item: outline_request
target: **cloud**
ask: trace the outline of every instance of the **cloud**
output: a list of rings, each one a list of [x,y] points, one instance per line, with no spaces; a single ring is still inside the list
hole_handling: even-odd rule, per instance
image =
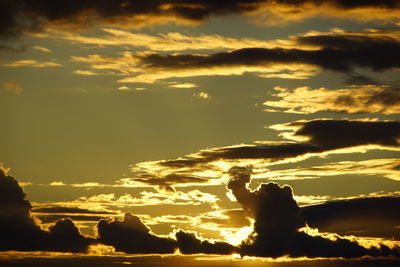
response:
[[[400,147],[400,122],[396,121],[362,120],[355,120],[345,119],[341,120],[329,119],[314,119],[312,120],[303,120],[282,124],[273,125],[269,128],[281,131],[280,135],[293,141],[275,142],[258,142],[254,144],[245,144],[223,147],[212,148],[198,151],[183,158],[139,163],[132,168],[133,172],[141,178],[127,178],[119,181],[123,183],[135,183],[140,182],[155,185],[160,185],[176,186],[222,184],[229,178],[225,175],[232,166],[241,165],[239,166],[253,165],[256,177],[262,177],[268,170],[266,169],[269,165],[300,161],[312,157],[320,157],[332,154],[364,152],[375,149],[399,151]],[[383,166],[384,162],[378,160],[374,165],[379,173],[385,173],[393,179],[390,173],[397,175],[395,170],[389,171]],[[174,177],[165,182],[164,177]],[[199,178],[187,180],[186,177],[194,177]]]
[[[175,235],[178,245],[180,252],[184,254],[201,254],[199,253],[208,254],[216,254],[229,255],[237,251],[239,249],[225,242],[219,241],[210,242],[210,241],[205,239],[201,239],[197,237],[195,232],[185,232],[180,229]]]
[[[54,62],[50,61],[46,62],[40,62],[32,59],[29,59],[25,60],[20,60],[5,64],[2,66],[11,67],[36,67],[40,68],[47,67],[57,67],[62,66],[61,64]]]
[[[93,76],[98,75],[98,73],[88,70],[76,70],[72,72],[75,74],[87,76]]]
[[[369,85],[371,86],[352,87],[354,88],[332,90],[324,88],[313,89],[309,87],[299,87],[292,90],[279,87],[273,89],[278,92],[272,95],[280,98],[277,100],[271,100],[263,103],[270,108],[277,108],[281,111],[292,113],[307,114],[324,111],[342,112],[351,114],[356,113],[369,113],[396,114],[400,113],[400,90],[391,88],[387,86]]]
[[[23,91],[24,90],[23,88],[17,81],[13,80],[5,83],[3,83],[3,85],[8,91],[13,92],[18,95],[20,95]]]
[[[47,28],[67,28],[72,29],[87,28],[99,25],[115,25],[134,28],[156,24],[171,22],[186,24],[198,24],[214,16],[222,16],[230,14],[249,15],[255,16],[260,23],[273,24],[281,24],[285,22],[300,20],[312,17],[339,17],[360,20],[394,20],[398,18],[400,6],[398,0],[386,1],[348,1],[334,0],[326,1],[304,0],[300,1],[264,0],[253,0],[249,1],[237,0],[218,2],[203,0],[169,0],[165,1],[155,0],[149,0],[143,3],[132,0],[118,0],[111,3],[97,0],[87,2],[62,0],[55,4],[47,1],[33,2],[26,0],[7,0],[2,3],[1,13],[0,34],[3,38],[11,37],[28,32],[39,32]]]
[[[219,63],[211,58],[218,55],[212,54],[207,55],[191,54],[183,54],[163,55],[150,52],[132,52],[126,51],[122,53],[120,57],[108,57],[96,54],[83,57],[72,56],[71,61],[76,62],[80,62],[89,64],[92,70],[115,71],[114,75],[127,76],[117,81],[121,83],[153,83],[161,80],[173,78],[181,78],[197,76],[214,76],[241,75],[245,73],[254,73],[263,77],[277,77],[277,75],[283,75],[289,79],[302,79],[307,78],[316,74],[318,67],[304,64],[300,62],[284,62],[279,59],[274,61],[263,60],[256,55],[243,55],[243,59],[247,57],[252,57],[254,62],[250,59],[241,62],[240,58],[233,63],[234,59],[228,59],[230,57],[235,57],[234,53],[242,53],[236,50],[231,52],[221,52],[221,54],[227,54],[227,63],[222,60]],[[253,50],[250,47],[246,50]]]
[[[362,174],[363,175],[381,175],[386,178],[398,181],[400,176],[400,159],[396,158],[385,158],[383,159],[373,159],[361,161],[340,161],[333,163],[317,166],[282,170],[270,171],[270,177],[275,180],[292,180],[310,178],[318,178],[322,176],[327,176],[351,174],[356,175]]]
[[[359,81],[361,76],[355,72],[356,68],[365,68],[375,71],[394,70],[400,67],[394,56],[400,48],[399,32],[389,32],[383,37],[374,35],[368,32],[349,34],[333,32],[319,35],[310,35],[318,33],[312,33],[291,37],[290,41],[295,48],[287,48],[280,46],[271,48],[257,47],[249,47],[214,53],[204,54],[185,53],[163,54],[152,52],[123,52],[120,57],[107,57],[99,55],[90,55],[86,57],[71,57],[72,61],[88,63],[93,70],[115,70],[125,77],[118,81],[122,83],[134,82],[139,83],[151,83],[165,79],[217,75],[242,75],[246,73],[252,73],[260,77],[268,78],[305,79],[318,74],[320,70],[327,70],[346,74],[353,79],[357,76]],[[316,37],[328,37],[336,41],[323,42]],[[364,40],[353,41],[357,38]],[[303,39],[311,37],[315,39]]]
[[[0,245],[0,250],[35,251],[35,250],[48,251],[77,252],[83,252],[87,250],[89,245],[95,242],[94,239],[83,236],[78,229],[69,218],[57,220],[56,223],[50,226],[49,231],[42,230],[34,218],[30,213],[32,207],[29,201],[25,200],[25,194],[14,177],[8,175],[6,169],[0,165],[0,236],[2,236],[2,241]]]
[[[343,235],[348,235],[350,234],[358,236],[375,237],[382,237],[390,239],[400,240],[400,229],[395,227],[398,226],[400,218],[400,197],[367,197],[365,198],[359,198],[344,200],[330,201],[322,204],[303,207],[302,214],[310,227],[317,228],[321,231],[337,233]]]
[[[245,255],[269,257],[279,257],[284,256],[299,257],[303,256],[310,257],[332,257],[357,258],[368,255],[373,256],[391,256],[400,257],[400,247],[390,248],[383,244],[368,248],[361,245],[356,241],[341,237],[336,235],[332,236],[316,233],[312,234],[303,229],[307,226],[305,220],[301,215],[301,209],[293,198],[292,188],[286,185],[282,187],[275,183],[262,184],[255,190],[251,190],[247,187],[251,179],[251,168],[245,167],[235,167],[230,170],[231,179],[227,185],[227,187],[242,206],[245,212],[254,219],[254,232],[240,245],[240,251],[241,255]]]
[[[51,51],[51,50],[45,47],[39,46],[33,46],[32,49],[43,52],[48,53],[52,52]]]
[[[100,241],[104,244],[113,246],[118,251],[122,251],[128,253],[157,254],[165,254],[174,253],[177,247],[176,241],[172,239],[168,238],[159,237],[149,231],[151,230],[145,226],[137,216],[127,213],[122,221],[120,220],[100,220],[97,225],[97,229]]]
[[[193,88],[198,86],[192,83],[181,83],[171,82],[173,83],[168,83],[170,84],[169,87],[178,88]]]
[[[104,28],[101,30],[109,34],[101,37],[88,37],[65,31],[48,31],[48,34],[44,36],[47,37],[58,38],[80,44],[89,44],[103,47],[112,45],[117,46],[123,46],[140,47],[154,51],[172,51],[195,50],[217,50],[236,49],[248,47],[260,47],[271,48],[279,46],[287,46],[291,47],[292,42],[284,40],[260,40],[249,38],[236,38],[226,37],[219,35],[209,35],[191,36],[176,32],[171,32],[163,34],[151,35],[140,33],[134,33],[118,29],[108,28]]]
[[[200,92],[198,93],[194,93],[193,96],[201,99],[209,99],[210,97],[208,93],[204,92]]]

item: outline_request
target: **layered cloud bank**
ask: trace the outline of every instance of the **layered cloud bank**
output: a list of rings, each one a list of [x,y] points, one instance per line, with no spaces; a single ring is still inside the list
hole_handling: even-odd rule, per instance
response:
[[[322,234],[306,225],[309,220],[311,225],[327,230],[326,226],[348,216],[356,210],[365,218],[382,212],[362,209],[366,202],[376,205],[384,203],[396,204],[399,198],[384,198],[355,200],[348,202],[329,203],[303,209],[299,207],[293,197],[292,189],[288,186],[282,187],[275,183],[262,184],[255,190],[251,190],[247,187],[251,180],[252,169],[248,167],[234,167],[229,170],[230,180],[227,185],[227,189],[231,192],[243,208],[243,215],[253,219],[252,231],[242,242],[238,247],[222,241],[212,241],[198,237],[196,233],[179,230],[175,232],[173,237],[159,236],[153,233],[137,216],[127,213],[123,219],[101,219],[97,224],[97,238],[83,236],[69,218],[60,219],[47,230],[43,230],[30,213],[31,207],[17,181],[7,174],[7,170],[2,167],[0,176],[1,204],[0,230],[4,239],[0,250],[39,251],[83,252],[88,250],[89,246],[100,243],[114,247],[116,251],[137,254],[171,254],[178,250],[184,254],[217,254],[228,255],[234,253],[245,255],[276,258],[281,256],[300,257],[310,257],[359,258],[364,256],[381,257],[400,257],[400,250],[396,245],[388,246],[383,243],[377,242],[372,245],[363,245],[354,237],[342,237],[336,234]],[[85,210],[67,208],[58,208],[58,212],[88,212]],[[393,222],[397,220],[397,212],[389,209],[386,214]],[[38,209],[43,212],[52,212],[53,209]],[[337,215],[332,219],[332,213]],[[397,206],[392,206],[395,211]]]
[[[237,0],[214,1],[202,0],[169,0],[165,1],[157,0],[151,0],[144,2],[131,0],[103,1],[98,0],[86,1],[71,1],[63,0],[56,3],[49,1],[7,0],[1,3],[1,14],[0,34],[5,37],[23,33],[39,31],[45,27],[54,27],[85,28],[97,25],[117,25],[131,27],[138,27],[170,22],[186,24],[198,24],[213,16],[220,16],[232,14],[247,15],[258,15],[258,23],[280,24],[290,21],[302,20],[306,18],[323,16],[340,17],[361,20],[381,20],[388,21],[397,19],[400,7],[400,2],[396,0],[344,1],[337,0],[323,1],[307,0],[297,1],[265,0],[253,0],[249,1]]]

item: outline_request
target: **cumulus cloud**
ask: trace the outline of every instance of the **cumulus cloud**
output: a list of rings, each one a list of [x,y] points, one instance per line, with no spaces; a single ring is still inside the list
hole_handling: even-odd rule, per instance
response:
[[[87,250],[89,245],[95,242],[94,239],[83,236],[78,229],[69,218],[57,220],[55,224],[49,227],[49,231],[42,230],[33,216],[30,213],[32,207],[29,201],[25,199],[25,194],[15,178],[7,174],[7,170],[0,165],[0,236],[2,236],[2,241],[0,245],[0,250],[9,250],[32,251],[38,250],[47,251],[78,252],[83,252]]]
[[[241,167],[235,167],[230,170],[231,179],[227,185],[228,188],[242,206],[245,212],[254,218],[254,231],[249,236],[241,245],[240,252],[242,255],[246,255],[270,257],[278,257],[286,255],[293,257],[299,257],[303,256],[312,257],[333,257],[356,258],[368,255],[375,256],[400,256],[400,247],[389,248],[385,245],[375,246],[367,248],[352,240],[338,236],[326,236],[317,233],[311,234],[301,230],[307,226],[305,219],[301,215],[301,209],[293,198],[292,188],[286,185],[282,187],[275,183],[262,184],[255,190],[251,190],[247,187],[251,179],[251,168]]]
[[[104,244],[113,246],[118,251],[122,251],[127,253],[160,254],[174,253],[177,247],[176,241],[172,239],[157,236],[150,231],[150,229],[141,222],[140,218],[129,213],[127,213],[123,220],[100,220],[97,225],[97,229],[100,242]]]
[[[354,88],[332,90],[324,88],[313,89],[309,87],[300,87],[290,90],[286,88],[276,87],[273,89],[278,92],[272,95],[280,98],[277,100],[271,100],[263,103],[270,108],[277,108],[281,111],[291,113],[308,114],[323,111],[343,112],[351,114],[365,112],[371,113],[396,114],[400,113],[400,90],[391,88],[387,86],[369,85],[371,86],[352,87]],[[271,111],[269,108],[267,111]]]

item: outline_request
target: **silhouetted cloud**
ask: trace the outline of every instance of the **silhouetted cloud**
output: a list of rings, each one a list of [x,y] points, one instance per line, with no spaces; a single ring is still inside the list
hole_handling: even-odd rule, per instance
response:
[[[57,1],[57,5],[50,1],[8,0],[3,0],[1,6],[0,35],[4,37],[14,36],[26,32],[37,32],[49,27],[62,27],[81,28],[99,25],[123,25],[127,27],[137,27],[159,23],[174,22],[188,24],[200,23],[212,16],[234,14],[257,15],[260,21],[267,23],[278,23],[318,16],[339,17],[368,20],[373,19],[389,20],[397,17],[400,5],[398,0],[376,1],[345,1],[337,0],[325,1],[305,0],[299,1],[263,0],[234,0],[220,1],[198,0],[168,0],[164,1],[158,0],[147,0],[146,2],[130,0],[103,1],[99,0],[88,1],[68,0]]]
[[[181,230],[175,234],[179,248],[180,252],[184,254],[201,254],[199,253],[208,254],[216,254],[229,255],[233,253],[238,251],[238,248],[231,245],[225,242],[220,241],[210,242],[209,240],[203,239],[198,238],[194,232],[185,232]]]
[[[164,254],[173,253],[177,247],[176,241],[172,239],[160,237],[150,232],[150,229],[141,222],[140,218],[129,213],[126,213],[123,220],[100,220],[97,225],[97,229],[100,242],[104,244],[113,246],[118,251],[122,251],[128,253],[157,254]]]
[[[359,198],[344,200],[330,201],[322,204],[303,207],[301,216],[304,217],[310,227],[318,228],[320,231],[337,233],[342,235],[346,235],[350,234],[358,236],[381,237],[392,239],[400,240],[400,229],[396,228],[400,220],[400,197],[368,197],[366,198]]]
[[[79,252],[85,252],[89,245],[95,242],[94,239],[83,236],[78,229],[69,218],[57,220],[54,225],[50,226],[49,231],[42,230],[30,213],[32,207],[29,201],[25,200],[25,194],[14,177],[7,175],[7,170],[0,165],[0,235],[2,238],[0,245],[0,250],[12,250],[33,251],[37,250],[48,251]]]
[[[306,221],[301,215],[301,209],[293,198],[292,188],[286,185],[282,187],[275,183],[261,184],[254,192],[247,187],[251,179],[251,168],[241,167],[235,167],[230,170],[231,179],[227,185],[237,200],[243,207],[244,211],[254,218],[254,231],[241,245],[240,254],[245,255],[272,257],[278,257],[286,255],[293,257],[299,257],[303,256],[312,257],[333,257],[356,258],[368,255],[373,256],[391,256],[400,257],[400,247],[390,248],[382,244],[367,248],[354,241],[337,236],[334,237],[320,234],[310,234],[302,230],[306,225]]]

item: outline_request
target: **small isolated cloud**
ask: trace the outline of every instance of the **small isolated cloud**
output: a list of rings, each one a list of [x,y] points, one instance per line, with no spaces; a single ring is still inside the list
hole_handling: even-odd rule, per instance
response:
[[[169,87],[178,88],[193,88],[198,86],[192,83],[182,83],[172,82],[174,83],[170,83]]]
[[[300,87],[290,90],[286,88],[276,87],[273,89],[277,92],[272,96],[278,97],[278,100],[272,100],[264,102],[264,105],[270,108],[277,108],[281,111],[292,113],[308,114],[323,111],[343,112],[351,114],[365,112],[371,113],[396,114],[400,113],[400,90],[391,88],[386,86],[369,85],[371,86],[352,87],[354,88],[332,90],[324,88],[313,89],[309,87]]]
[[[194,93],[193,96],[197,98],[204,99],[209,99],[210,97],[208,93],[204,92],[200,92],[198,93]]]
[[[94,76],[99,74],[90,70],[76,70],[72,72],[75,74],[87,76]]]
[[[33,46],[32,49],[43,52],[47,53],[51,53],[51,50],[45,47],[39,46]]]
[[[23,88],[17,81],[13,80],[8,82],[7,82],[2,85],[7,89],[5,90],[7,90],[14,93],[18,95],[22,94],[23,90]]]
[[[41,62],[36,60],[30,59],[26,59],[28,60],[20,60],[5,64],[2,66],[11,67],[35,67],[39,68],[48,67],[56,67],[63,66],[60,64],[55,62],[49,61],[45,62]]]

